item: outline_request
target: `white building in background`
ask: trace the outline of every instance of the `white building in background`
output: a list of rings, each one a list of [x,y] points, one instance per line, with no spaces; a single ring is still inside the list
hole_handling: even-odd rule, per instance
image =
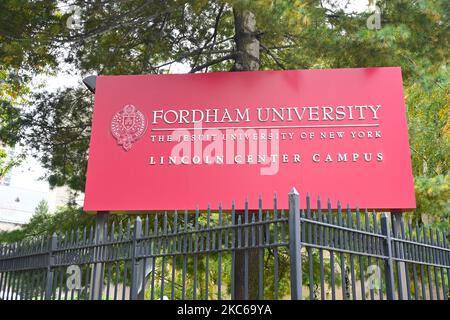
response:
[[[80,193],[75,194],[73,190],[65,186],[61,187],[57,187],[50,190],[48,194],[47,200],[49,212],[55,212],[59,207],[64,206],[68,203],[75,201],[77,205],[82,206],[84,201],[84,194]]]
[[[47,200],[48,194],[47,192],[39,191],[5,185],[0,185],[0,231],[11,230],[15,229],[28,222],[34,213],[37,206],[42,200]]]
[[[29,157],[19,166],[13,168],[4,179],[0,180],[0,231],[13,230],[18,228],[22,225],[28,223],[35,212],[36,207],[42,200],[47,201],[50,213],[55,212],[57,208],[67,204],[71,198],[72,194],[71,190],[66,187],[60,187],[50,190],[48,183],[39,179],[44,175],[44,171],[37,161],[33,158]],[[80,195],[75,200],[77,204],[82,205],[84,196]]]
[[[13,230],[28,222],[34,213],[37,206],[42,200],[47,201],[49,192],[48,183],[39,180],[41,168],[35,160],[31,158],[27,158],[22,164],[12,169],[0,182],[0,231],[7,230]],[[8,155],[13,156],[15,151],[10,148],[6,148]]]

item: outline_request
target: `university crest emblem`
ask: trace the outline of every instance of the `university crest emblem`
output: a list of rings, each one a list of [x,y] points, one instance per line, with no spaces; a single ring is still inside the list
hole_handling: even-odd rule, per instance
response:
[[[135,106],[131,105],[125,105],[123,109],[115,114],[112,119],[111,124],[111,129],[112,135],[116,138],[118,145],[121,145],[126,152],[131,149],[133,143],[142,137],[146,130],[147,124],[145,115],[141,111],[137,110]]]

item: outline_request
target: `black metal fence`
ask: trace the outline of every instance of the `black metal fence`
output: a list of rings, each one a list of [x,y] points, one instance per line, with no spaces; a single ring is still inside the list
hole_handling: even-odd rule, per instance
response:
[[[204,211],[164,213],[129,218],[125,225],[113,223],[98,224],[95,229],[75,231],[64,235],[54,235],[49,239],[37,239],[0,246],[0,299],[25,300],[34,299],[74,300],[177,299],[426,299],[449,299],[450,265],[450,247],[447,233],[403,222],[401,215],[393,215],[390,224],[387,214],[339,208],[333,211],[329,200],[325,209],[318,198],[317,210],[311,210],[310,197],[306,196],[306,210],[300,210],[298,193],[294,189],[289,195],[289,211],[278,210],[276,195],[273,200],[273,210],[263,210],[262,199],[259,199],[259,210],[238,212],[234,208],[230,211],[208,209]]]

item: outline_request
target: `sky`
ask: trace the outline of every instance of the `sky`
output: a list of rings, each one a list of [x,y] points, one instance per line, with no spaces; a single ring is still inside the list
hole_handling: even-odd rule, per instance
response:
[[[11,186],[44,192],[49,192],[49,184],[45,181],[39,179],[45,175],[45,170],[40,165],[37,159],[35,159],[30,156],[23,162],[23,164],[13,169],[12,172]],[[53,91],[67,87],[73,87],[83,83],[80,75],[71,75],[64,72],[61,72],[53,76],[39,76],[33,79],[33,87],[37,87],[40,84],[45,83],[45,90]],[[352,0],[348,8],[348,11],[364,12],[368,8],[368,0]],[[185,73],[189,71],[189,67],[185,65],[177,63],[172,66],[170,72],[173,73]],[[346,0],[341,0],[342,5],[347,2]],[[20,148],[15,151],[20,153]]]

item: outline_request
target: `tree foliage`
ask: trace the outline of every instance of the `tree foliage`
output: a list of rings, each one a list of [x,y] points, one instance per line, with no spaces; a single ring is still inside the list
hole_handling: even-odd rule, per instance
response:
[[[91,117],[93,101],[91,94],[84,89],[67,89],[56,92],[45,92],[34,94],[32,98],[34,102],[33,109],[22,115],[22,122],[27,129],[22,138],[23,142],[34,149],[35,155],[41,154],[40,160],[43,167],[49,171],[48,180],[51,186],[61,186],[66,185],[75,190],[84,190],[91,125]],[[53,107],[48,108],[49,104]]]
[[[449,98],[446,91],[437,86],[432,87],[428,90],[424,89],[420,84],[416,83],[406,88],[405,96],[406,95],[410,140],[411,154],[414,174],[418,176],[431,177],[449,173],[450,145],[450,120],[449,122],[450,109]]]
[[[45,201],[41,201],[36,208],[35,212],[30,221],[19,229],[7,232],[0,232],[0,242],[17,242],[25,239],[30,240],[38,238],[48,238],[54,233],[62,234],[76,230],[81,227],[93,225],[95,218],[92,216],[82,214],[82,209],[71,207],[64,207],[60,208],[55,212],[49,212],[47,203]]]
[[[432,177],[417,177],[415,183],[417,208],[415,216],[416,220],[421,218],[419,214],[425,214],[428,219],[428,224],[434,225],[444,230],[448,229],[450,217],[450,175],[440,175]]]
[[[0,179],[6,175],[13,167],[21,163],[23,156],[22,154],[16,156],[12,158],[8,157],[5,147],[12,147],[17,143],[22,125],[20,114],[20,111],[17,105],[22,102],[22,95],[26,93],[27,89],[25,85],[20,80],[16,78],[14,72],[8,73],[0,64]]]

